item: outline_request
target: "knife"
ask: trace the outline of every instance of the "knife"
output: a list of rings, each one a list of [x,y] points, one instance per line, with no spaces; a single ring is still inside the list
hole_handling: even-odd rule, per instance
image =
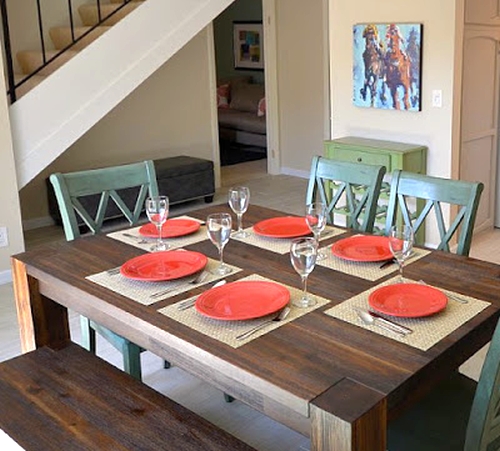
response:
[[[392,259],[388,260],[382,263],[379,268],[382,269],[386,268],[386,267],[391,265],[395,263],[395,259]]]
[[[367,312],[373,317],[377,319],[381,322],[385,323],[393,327],[400,329],[402,333],[409,334],[413,332],[413,330],[396,322],[392,320],[387,319],[386,317],[378,313],[371,310]]]

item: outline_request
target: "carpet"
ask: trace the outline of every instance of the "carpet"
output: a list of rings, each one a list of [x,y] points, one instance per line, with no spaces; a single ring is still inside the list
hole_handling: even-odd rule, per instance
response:
[[[252,161],[267,158],[267,153],[266,148],[243,145],[234,143],[220,142],[220,158],[221,166],[227,166],[249,161]]]

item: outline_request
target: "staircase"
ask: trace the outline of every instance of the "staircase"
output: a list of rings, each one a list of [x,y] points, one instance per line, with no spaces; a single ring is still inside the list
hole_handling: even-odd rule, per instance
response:
[[[18,92],[19,99],[9,107],[19,190],[23,187],[88,130],[223,11],[234,0],[134,0],[33,76]],[[26,50],[16,54],[22,73],[16,77],[23,77],[39,69],[42,63],[41,52]],[[98,19],[94,0],[92,4],[82,5],[78,10],[83,25],[75,30],[76,36],[82,36]],[[71,41],[71,33],[67,28],[59,27],[49,30],[55,49],[47,54],[47,60]],[[121,0],[113,0],[108,4],[101,0],[102,17],[120,6]]]

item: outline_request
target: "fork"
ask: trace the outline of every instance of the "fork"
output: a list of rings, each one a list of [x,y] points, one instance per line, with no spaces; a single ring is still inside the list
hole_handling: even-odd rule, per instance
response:
[[[450,294],[446,294],[448,298],[453,300],[459,303],[466,304],[469,302],[468,300],[460,297],[456,295]],[[426,282],[421,279],[421,280],[418,281],[418,283],[423,285],[430,286]]]
[[[199,283],[201,283],[207,279],[208,273],[207,271],[203,271],[194,278],[186,282],[186,284],[191,284],[195,285]],[[182,286],[182,282],[181,284],[177,284],[175,285],[160,291],[154,293],[150,295],[150,298],[154,299],[162,296],[174,290],[180,286]]]
[[[135,240],[137,244],[146,244],[150,242],[147,240],[136,236],[128,233],[122,233],[123,236],[129,238],[133,239]]]
[[[249,337],[256,332],[260,330],[270,324],[274,322],[278,322],[283,320],[287,317],[291,310],[288,306],[283,309],[276,315],[272,318],[264,321],[245,332],[237,336],[235,340],[241,340],[245,339]]]

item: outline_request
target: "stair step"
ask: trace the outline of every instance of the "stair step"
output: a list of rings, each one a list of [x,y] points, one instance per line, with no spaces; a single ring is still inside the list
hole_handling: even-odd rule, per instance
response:
[[[33,76],[28,80],[16,89],[16,97],[18,99],[36,86],[46,78],[46,76],[38,75],[38,74]],[[24,74],[15,74],[15,82],[16,84],[22,81],[28,75]]]
[[[19,51],[16,56],[23,73],[28,74],[33,72],[43,65],[43,57],[41,51]],[[53,72],[76,55],[78,51],[68,50],[51,62],[38,73],[38,75],[47,76]],[[49,60],[59,52],[55,50],[46,52],[46,59]]]
[[[84,26],[93,26],[98,23],[99,19],[97,6],[93,4],[87,4],[79,6],[78,11]],[[105,20],[104,25],[113,25],[120,21],[124,17],[140,5],[141,7],[141,2],[130,2],[120,9],[117,13]],[[111,4],[101,4],[101,18],[103,19],[118,9],[122,5],[115,3]]]
[[[50,37],[56,49],[60,50],[65,48],[71,44],[73,40],[70,27],[55,27],[50,29]],[[110,26],[99,26],[91,31],[83,38],[74,44],[71,48],[73,50],[81,50],[103,34],[111,28]],[[92,27],[74,27],[74,38],[77,39],[89,31]]]

